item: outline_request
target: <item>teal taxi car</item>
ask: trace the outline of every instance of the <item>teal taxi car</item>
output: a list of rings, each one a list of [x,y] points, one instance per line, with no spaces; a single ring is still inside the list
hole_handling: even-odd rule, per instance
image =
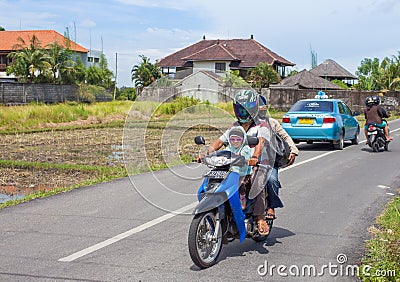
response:
[[[282,126],[296,143],[302,142],[306,142],[310,144],[314,142],[330,142],[334,149],[342,150],[344,146],[344,141],[350,140],[352,144],[358,144],[358,137],[360,130],[358,120],[354,117],[361,114],[358,112],[352,112],[350,108],[342,100],[325,98],[327,95],[317,95],[315,99],[306,99],[297,101],[282,118]]]

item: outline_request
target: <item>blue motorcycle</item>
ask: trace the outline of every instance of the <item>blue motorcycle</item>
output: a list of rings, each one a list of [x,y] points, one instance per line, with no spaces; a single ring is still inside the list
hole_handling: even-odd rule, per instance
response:
[[[252,213],[253,209],[253,205],[252,200],[248,200],[246,209],[242,210],[239,197],[239,185],[240,177],[237,172],[230,171],[230,166],[243,166],[246,162],[243,156],[237,156],[226,150],[221,150],[206,156],[201,162],[211,168],[204,176],[204,180],[197,193],[199,203],[194,211],[194,216],[191,223],[188,236],[188,243],[190,256],[195,265],[201,268],[206,268],[215,264],[221,251],[223,244],[227,244],[233,240],[238,239],[242,242],[246,237],[251,238],[257,242],[264,241],[268,236],[261,236],[258,232],[256,220]],[[195,139],[195,143],[199,145],[205,145],[204,137],[198,136]],[[250,145],[256,145],[259,140],[255,137],[248,137],[248,141]],[[267,222],[271,230],[273,221],[268,219]]]

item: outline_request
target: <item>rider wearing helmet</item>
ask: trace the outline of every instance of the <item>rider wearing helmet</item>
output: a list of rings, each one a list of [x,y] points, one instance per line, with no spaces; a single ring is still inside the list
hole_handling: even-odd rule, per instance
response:
[[[271,127],[272,132],[273,131],[289,144],[290,152],[288,166],[294,163],[296,157],[299,153],[298,149],[291,138],[276,119],[269,117],[267,113],[267,108],[268,102],[265,96],[260,95],[260,99],[259,118],[266,121],[266,124]],[[280,182],[278,178],[278,169],[279,167],[277,163],[274,163],[271,174],[268,179],[266,184],[267,192],[267,220],[271,220],[275,219],[275,208],[282,208],[283,204],[279,197],[279,188],[281,188]]]
[[[250,122],[256,118],[259,110],[259,106],[258,102],[259,102],[258,94],[251,90],[240,90],[235,96],[233,102],[234,113],[238,120],[238,122],[242,124]]]
[[[229,127],[241,126],[248,136],[258,137],[259,141],[255,148],[252,156],[248,161],[248,165],[254,166],[252,181],[252,187],[249,193],[249,198],[254,200],[254,204],[253,215],[257,217],[257,227],[260,235],[269,235],[269,227],[265,219],[266,200],[265,189],[266,182],[267,166],[265,163],[267,158],[265,154],[263,154],[263,147],[270,138],[268,127],[261,127],[258,117],[259,107],[259,95],[255,91],[247,89],[239,91],[234,97],[233,102],[234,111],[237,121]],[[228,144],[229,129],[211,144],[208,149],[208,154],[219,149],[224,145]]]
[[[386,141],[391,141],[392,139],[389,135],[389,131],[387,123],[387,122],[382,119],[390,117],[387,113],[383,108],[384,107],[379,106],[380,102],[380,98],[377,96],[373,96],[371,97],[367,97],[365,102],[366,106],[364,113],[366,121],[364,128],[364,132],[366,137],[366,140],[368,140],[368,131],[367,130],[369,124],[374,124],[379,127],[384,129],[385,134],[386,138]]]

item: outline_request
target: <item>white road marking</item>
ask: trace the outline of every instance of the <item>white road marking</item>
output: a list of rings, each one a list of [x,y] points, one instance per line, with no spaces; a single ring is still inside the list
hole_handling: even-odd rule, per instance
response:
[[[395,194],[393,193],[386,193],[386,194],[391,196],[395,196]]]
[[[379,185],[376,187],[383,189],[390,189],[391,187],[383,185]]]
[[[71,262],[79,258],[103,248],[112,244],[128,237],[134,234],[142,231],[160,223],[187,211],[194,208],[199,203],[195,202],[179,209],[143,224],[111,238],[82,250],[60,259],[57,261],[64,262]]]
[[[341,152],[338,150],[336,151],[330,151],[321,155],[319,155],[315,157],[299,162],[287,167],[279,169],[279,172],[285,171],[304,164],[315,160],[326,156],[337,152]]]
[[[104,241],[94,245],[72,254],[66,257],[60,259],[57,261],[64,262],[71,262],[86,255],[94,252],[137,233],[147,229],[153,226],[158,224],[187,211],[194,208],[199,202],[194,202],[173,212],[164,215],[158,218],[152,220],[139,226],[117,235]],[[341,150],[334,150],[303,161],[294,164],[288,167],[280,169],[280,172],[291,169],[304,164],[318,159],[334,153],[341,152]],[[400,128],[395,130],[391,130],[391,132],[397,132]],[[385,193],[389,195],[393,195],[395,194],[389,193]],[[360,143],[367,141],[365,139],[364,141],[360,141]]]

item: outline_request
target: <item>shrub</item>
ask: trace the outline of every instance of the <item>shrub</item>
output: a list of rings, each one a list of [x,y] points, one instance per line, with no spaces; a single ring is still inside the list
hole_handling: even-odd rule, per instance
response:
[[[99,95],[106,96],[111,96],[107,93],[106,89],[100,86],[94,85],[84,84],[80,84],[79,86],[79,90],[78,94],[79,96],[79,101],[84,102],[92,103],[96,102],[96,97],[101,96]]]
[[[163,114],[172,115],[177,113],[192,106],[196,105],[200,103],[200,100],[193,97],[179,97],[174,100],[174,101],[167,103],[161,104],[156,111],[156,114]]]

